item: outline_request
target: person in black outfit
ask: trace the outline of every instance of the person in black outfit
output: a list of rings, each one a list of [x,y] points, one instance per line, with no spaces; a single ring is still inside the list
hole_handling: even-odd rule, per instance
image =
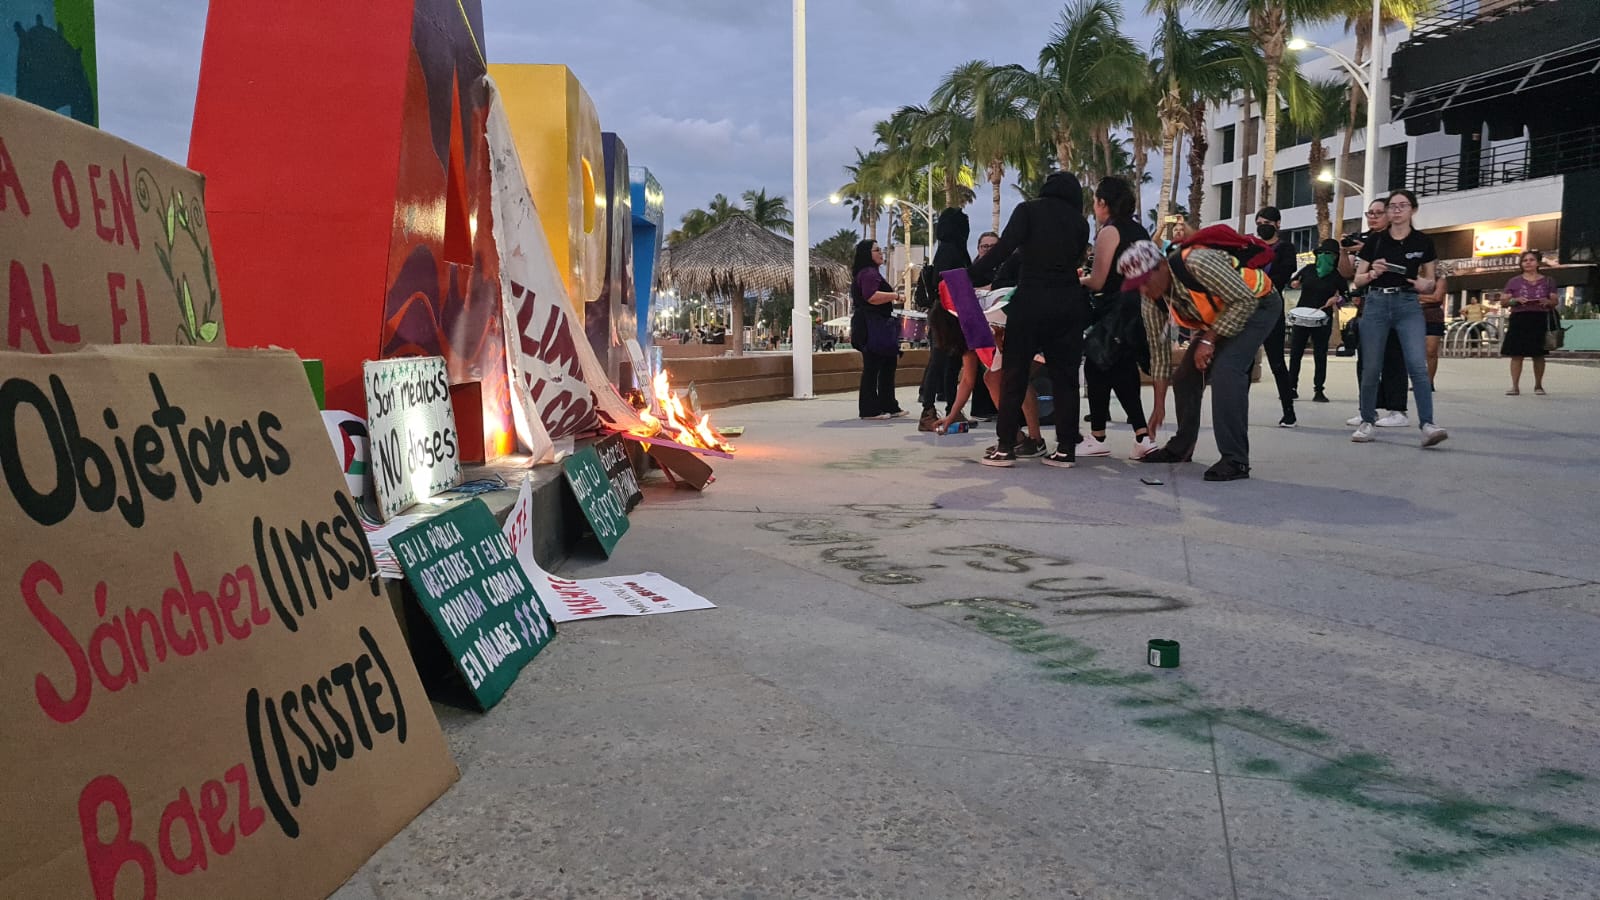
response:
[[[1293,277],[1291,286],[1301,291],[1296,307],[1324,311],[1329,317],[1323,325],[1313,327],[1295,326],[1291,337],[1289,367],[1291,380],[1297,394],[1303,355],[1308,342],[1312,345],[1314,357],[1314,402],[1329,402],[1324,390],[1327,370],[1327,353],[1336,309],[1349,283],[1336,271],[1341,249],[1338,242],[1330,238],[1322,241],[1317,250],[1315,263],[1305,267]]]
[[[968,218],[961,210],[953,207],[944,210],[938,218],[935,229],[938,245],[930,265],[924,267],[920,276],[918,290],[923,299],[918,303],[930,311],[930,353],[920,392],[922,407],[919,430],[931,431],[939,417],[935,406],[940,399],[945,402],[947,416],[958,411],[953,409],[962,356],[966,349],[964,343],[957,346],[940,340],[945,332],[931,327],[931,318],[935,309],[940,307],[939,295],[940,273],[969,266],[972,261],[967,249],[970,226]]]
[[[1135,445],[1129,457],[1136,460],[1157,447],[1149,433],[1141,399],[1140,350],[1148,364],[1139,294],[1123,291],[1123,278],[1116,266],[1125,249],[1137,241],[1150,241],[1149,233],[1135,218],[1135,199],[1131,188],[1123,178],[1107,177],[1100,181],[1095,191],[1094,214],[1099,225],[1092,269],[1079,280],[1093,295],[1091,333],[1098,332],[1083,363],[1092,433],[1079,444],[1078,455],[1108,457],[1112,451],[1104,444],[1110,412],[1110,397],[1114,391],[1135,432]],[[1095,359],[1094,345],[1113,355],[1108,359]]]
[[[858,398],[859,417],[863,419],[890,419],[907,415],[894,398],[895,372],[899,353],[897,332],[892,314],[894,304],[898,297],[879,271],[884,251],[872,240],[863,240],[857,244],[853,263],[851,337],[852,346],[863,355],[863,367]]]
[[[1079,409],[1078,371],[1089,310],[1087,295],[1075,271],[1084,257],[1090,231],[1083,213],[1082,185],[1072,173],[1058,171],[1047,178],[1038,197],[1015,208],[997,245],[975,262],[968,272],[974,284],[991,284],[996,268],[1017,250],[1021,251],[1019,282],[1007,308],[1007,337],[1003,352],[1001,401],[997,423],[997,445],[982,458],[985,465],[1007,467],[1015,465],[1015,450],[1032,360],[1042,350],[1055,392],[1053,408],[1057,441],[1057,450],[1041,459],[1047,465],[1066,468],[1075,465]]]
[[[1275,257],[1266,272],[1280,294],[1287,289],[1297,267],[1297,255],[1292,245],[1280,238],[1281,213],[1276,207],[1266,206],[1256,214],[1256,235],[1274,248]],[[1264,346],[1267,363],[1275,380],[1283,413],[1278,427],[1294,428],[1297,423],[1293,402],[1298,396],[1285,359],[1285,322],[1278,322],[1267,336]]]
[[[1014,287],[1017,283],[1019,256],[1014,253],[1012,257],[998,267],[989,285],[974,285],[980,290],[994,290],[1009,287]],[[984,421],[993,421],[998,416],[998,408],[988,390],[973,392],[970,406],[972,418]],[[999,242],[999,233],[987,231],[978,236],[977,253],[980,257]],[[987,371],[980,372],[980,377],[986,377]]]

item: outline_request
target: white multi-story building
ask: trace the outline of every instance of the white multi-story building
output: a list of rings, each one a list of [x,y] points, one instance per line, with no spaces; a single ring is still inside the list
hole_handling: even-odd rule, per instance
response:
[[[1448,0],[1445,11],[1420,21],[1414,34],[1398,28],[1385,35],[1384,76],[1380,85],[1376,177],[1380,194],[1403,186],[1421,195],[1417,226],[1432,235],[1450,282],[1452,311],[1469,298],[1498,290],[1515,271],[1521,249],[1542,250],[1551,275],[1573,301],[1594,299],[1596,286],[1600,211],[1600,108],[1592,100],[1600,77],[1600,3],[1595,0]],[[1310,171],[1311,136],[1298,134],[1281,113],[1274,188],[1267,204],[1260,198],[1261,110],[1255,105],[1247,122],[1242,98],[1210,109],[1206,195],[1199,217],[1207,224],[1221,222],[1252,232],[1256,210],[1264,204],[1280,208],[1285,237],[1304,252],[1319,240],[1314,193],[1320,173]],[[1349,166],[1332,173],[1357,185],[1334,184],[1347,198],[1342,222],[1332,221],[1333,237],[1360,230],[1364,205],[1359,190],[1368,142],[1364,126],[1354,130]],[[1336,58],[1313,48],[1301,54],[1301,71],[1309,78],[1348,77]],[[1338,168],[1343,130],[1322,136],[1330,171]],[[1347,57],[1354,54],[1353,38],[1333,47]]]

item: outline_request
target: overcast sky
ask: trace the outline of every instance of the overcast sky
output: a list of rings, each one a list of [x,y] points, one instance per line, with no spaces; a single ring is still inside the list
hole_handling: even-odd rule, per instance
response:
[[[669,224],[721,191],[734,198],[750,187],[791,197],[791,8],[781,0],[586,0],[576,3],[485,0],[486,52],[491,62],[566,64],[572,68],[597,105],[603,129],[622,136],[634,165],[650,167],[665,188]],[[854,160],[853,147],[872,147],[871,125],[902,105],[924,103],[944,72],[971,58],[1032,65],[1063,8],[1046,0],[812,0],[809,4],[810,201],[822,199],[845,181],[843,166]],[[180,162],[186,159],[205,18],[206,0],[104,0],[96,5],[102,127]],[[847,211],[823,202],[811,214],[812,241],[853,225]],[[1152,29],[1133,0],[1125,29],[1143,47]],[[970,209],[976,231],[986,226],[991,206],[984,190]],[[1006,209],[1018,199],[1007,178]],[[1154,189],[1146,188],[1144,208],[1154,206]]]

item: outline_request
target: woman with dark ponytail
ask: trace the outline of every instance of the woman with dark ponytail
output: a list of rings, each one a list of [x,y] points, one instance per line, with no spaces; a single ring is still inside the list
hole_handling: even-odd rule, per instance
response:
[[[1148,231],[1136,221],[1134,195],[1126,180],[1107,176],[1096,187],[1093,211],[1098,226],[1092,271],[1081,278],[1082,285],[1093,293],[1093,323],[1087,343],[1084,366],[1091,432],[1079,443],[1076,456],[1105,457],[1112,454],[1105,442],[1110,410],[1110,397],[1114,391],[1135,432],[1135,444],[1128,458],[1137,460],[1158,446],[1149,432],[1142,405],[1139,366],[1140,349],[1144,348],[1140,301],[1137,293],[1124,293],[1117,263],[1125,249],[1135,242],[1151,240]]]

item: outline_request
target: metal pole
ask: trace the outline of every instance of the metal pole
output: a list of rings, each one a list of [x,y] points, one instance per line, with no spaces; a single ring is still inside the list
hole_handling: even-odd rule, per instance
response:
[[[930,163],[928,180],[927,227],[927,233],[925,265],[932,265],[934,235],[933,202],[934,204],[933,168]]]
[[[793,0],[793,190],[798,212],[795,218],[793,254],[793,276],[794,300],[791,324],[792,338],[793,398],[798,399],[814,398],[812,345],[813,339],[810,297],[809,208],[802,208],[808,201],[806,30],[805,0]]]
[[[1383,55],[1383,41],[1381,0],[1373,0],[1372,11],[1372,30],[1371,51],[1369,63],[1371,68],[1368,84],[1366,136],[1363,185],[1365,191],[1364,208],[1369,207],[1378,194],[1376,175],[1377,154],[1379,149],[1378,114],[1380,80]]]

